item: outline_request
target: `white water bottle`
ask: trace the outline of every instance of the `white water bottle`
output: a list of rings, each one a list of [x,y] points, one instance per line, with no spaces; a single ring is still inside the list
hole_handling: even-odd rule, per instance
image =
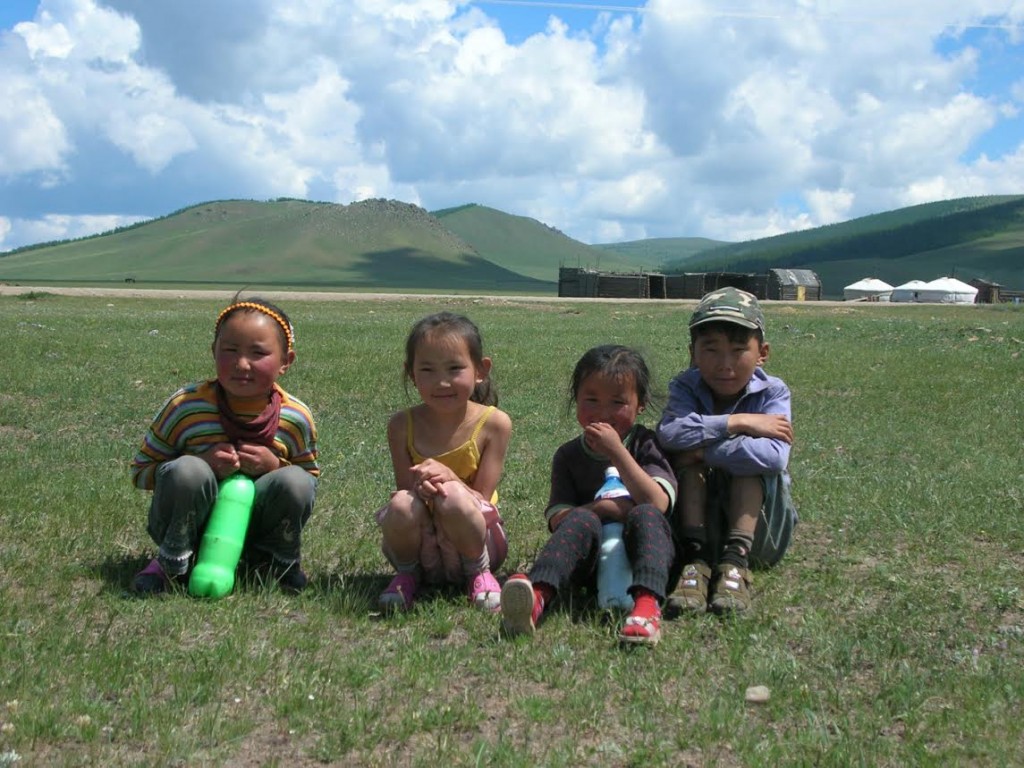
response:
[[[632,583],[632,571],[626,551],[623,537],[624,525],[618,522],[605,522],[602,526],[602,538],[598,564],[598,604],[601,609],[620,609],[628,611],[632,609],[634,602],[628,590]],[[605,472],[605,482],[595,495],[595,499],[618,498],[628,498],[630,493],[621,480],[616,467],[609,467]]]
[[[605,479],[604,483],[594,496],[595,500],[601,499],[624,498],[630,497],[630,493],[622,481],[618,471],[614,466],[609,466],[605,471]]]

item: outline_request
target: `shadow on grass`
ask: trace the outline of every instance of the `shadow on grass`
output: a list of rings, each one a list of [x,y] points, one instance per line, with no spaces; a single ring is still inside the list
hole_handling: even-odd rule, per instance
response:
[[[330,573],[318,573],[309,576],[309,583],[302,593],[341,598],[350,611],[371,612],[377,610],[377,597],[386,587],[392,575],[387,573],[346,574]],[[87,571],[102,580],[104,593],[131,599],[145,599],[150,596],[136,593],[133,588],[134,576],[150,562],[151,557],[142,555],[122,556],[109,554],[102,560],[86,564]],[[235,592],[256,593],[269,590],[283,590],[268,573],[266,561],[242,559],[236,573]],[[174,585],[170,591],[187,594],[187,580]]]
[[[322,596],[336,602],[341,612],[354,616],[381,615],[377,599],[393,577],[393,572],[371,572],[349,573],[333,571],[310,574],[308,584],[302,595]],[[149,563],[150,557],[137,555],[127,556],[107,555],[104,559],[86,565],[88,570],[104,582],[103,592],[128,599],[146,599],[151,596],[137,594],[132,587],[133,577]],[[546,613],[545,620],[559,614],[567,615],[573,624],[619,624],[626,615],[599,608],[595,597],[584,590],[574,590],[555,600]],[[237,569],[235,592],[252,593],[281,589],[267,575],[264,563],[243,560]],[[424,585],[417,595],[416,606],[428,607],[435,601],[456,601],[466,599],[465,591],[458,585]],[[187,596],[187,582],[174,585],[171,592]]]
[[[89,572],[98,577],[104,582],[104,593],[130,597],[137,597],[132,588],[133,577],[148,564],[151,558],[139,555],[123,556],[107,555],[104,559],[87,565]]]

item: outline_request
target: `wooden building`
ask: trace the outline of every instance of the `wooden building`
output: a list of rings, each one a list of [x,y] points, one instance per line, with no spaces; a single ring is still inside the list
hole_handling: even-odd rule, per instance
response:
[[[558,296],[565,297],[701,299],[707,292],[730,286],[752,293],[760,299],[799,301],[821,300],[821,281],[813,271],[804,269],[771,269],[764,273],[707,272],[675,274],[667,275],[653,272],[623,273],[601,272],[593,269],[564,267],[559,270]]]
[[[801,269],[772,268],[767,272],[764,298],[772,300],[803,301],[817,301],[822,299],[822,288],[820,278],[813,270]]]
[[[1000,284],[979,278],[968,281],[970,285],[978,289],[975,299],[975,303],[1014,303],[1019,304],[1024,302],[1024,291],[1009,290]]]
[[[558,297],[619,298],[651,298],[651,276],[647,273],[622,273],[606,272],[585,268],[572,268],[562,267],[559,271]],[[664,289],[660,288],[661,294],[655,297],[663,298]]]

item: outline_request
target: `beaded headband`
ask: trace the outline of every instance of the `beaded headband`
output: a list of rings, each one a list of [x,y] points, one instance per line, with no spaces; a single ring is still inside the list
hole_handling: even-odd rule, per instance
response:
[[[232,304],[223,310],[218,317],[215,324],[215,334],[219,329],[220,325],[227,315],[241,308],[256,310],[270,317],[276,321],[284,332],[287,342],[287,351],[292,351],[294,347],[294,333],[291,326],[282,315],[266,306],[255,302],[242,301]]]

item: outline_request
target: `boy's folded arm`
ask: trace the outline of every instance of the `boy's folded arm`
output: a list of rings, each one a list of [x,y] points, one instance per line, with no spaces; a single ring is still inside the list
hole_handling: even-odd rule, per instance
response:
[[[777,474],[786,470],[789,462],[790,444],[782,440],[741,435],[735,435],[729,439],[704,447],[704,461],[708,466],[723,469],[735,475],[744,476],[767,474]]]
[[[683,451],[705,446],[710,443],[723,440],[729,437],[728,426],[728,415],[704,415],[694,412],[679,416],[666,411],[657,428],[657,436],[660,445],[667,451]]]
[[[792,425],[786,415],[769,413],[734,413],[729,415],[728,424],[728,429],[731,435],[743,435],[755,437],[776,439],[791,443],[793,438]]]

